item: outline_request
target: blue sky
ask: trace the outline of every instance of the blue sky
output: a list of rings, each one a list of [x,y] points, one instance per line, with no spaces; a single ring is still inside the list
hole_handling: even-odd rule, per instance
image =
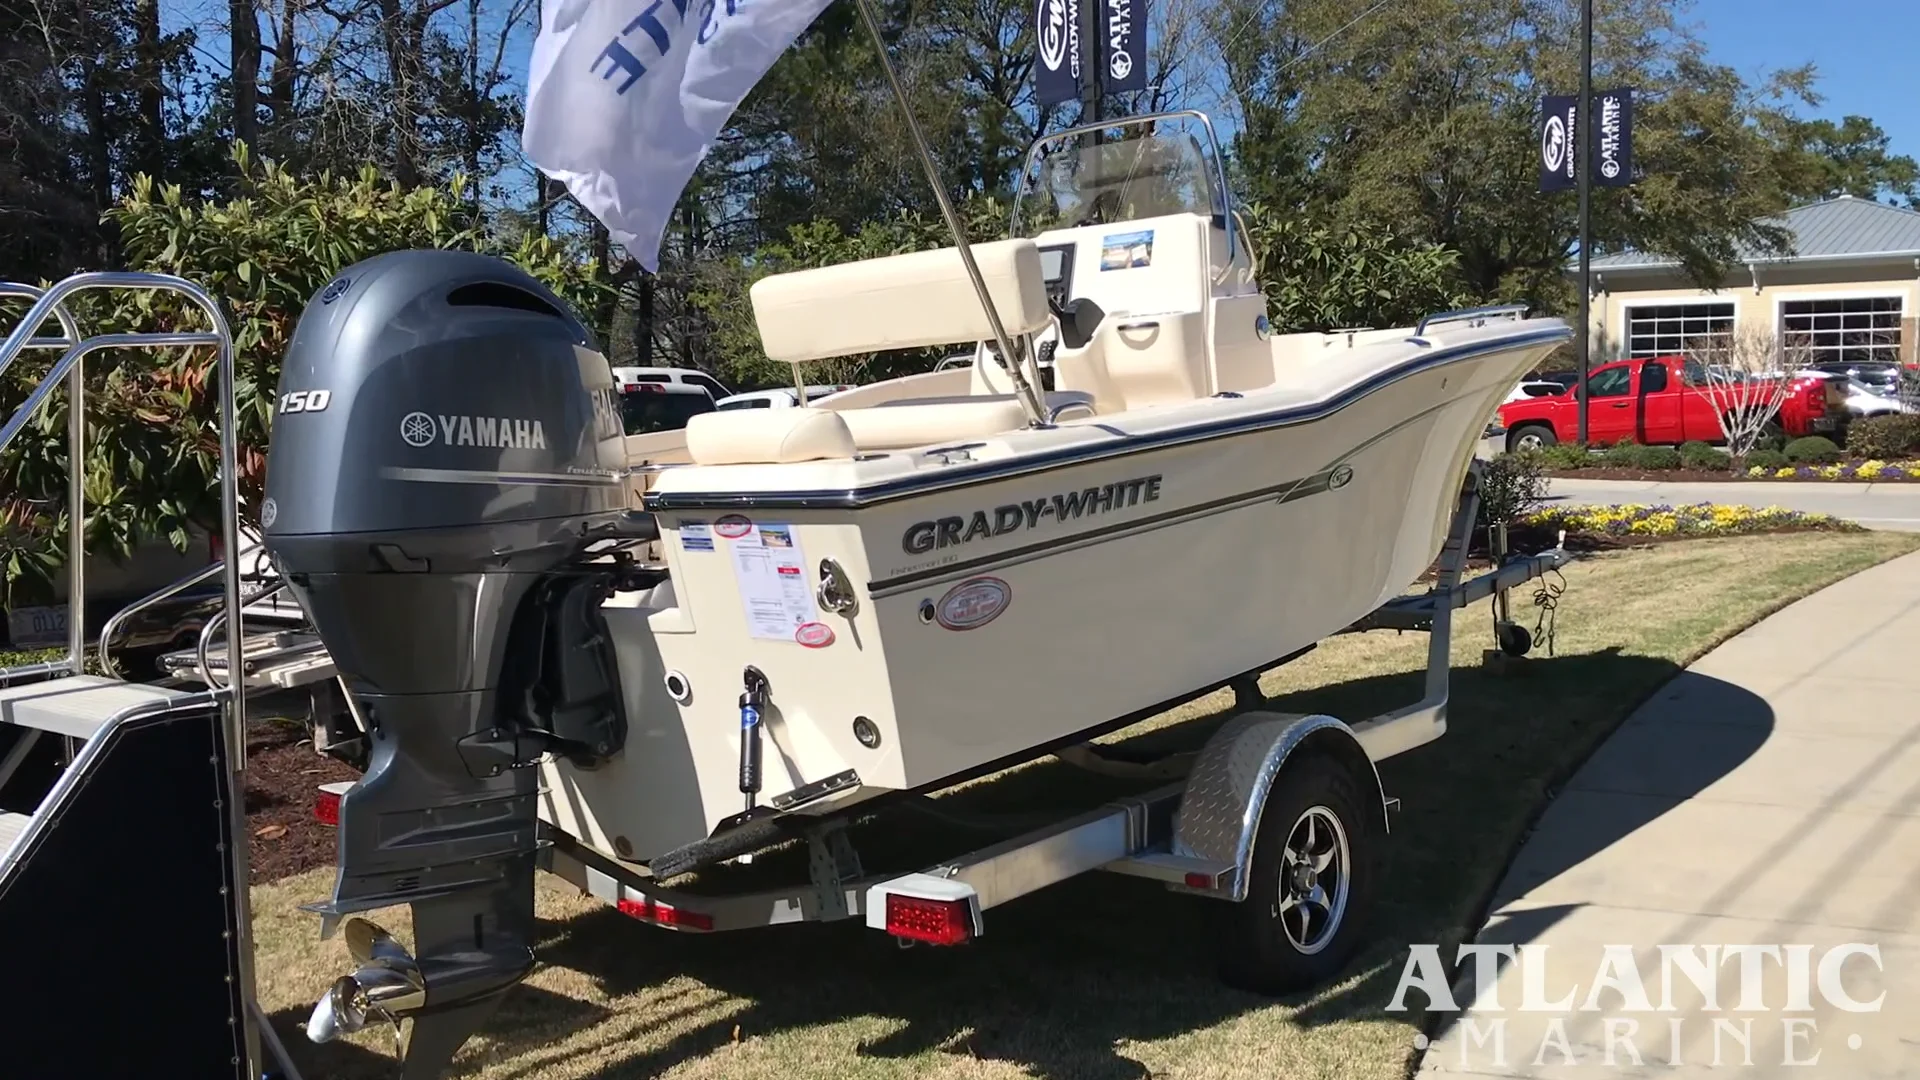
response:
[[[1813,61],[1820,74],[1817,88],[1825,99],[1819,108],[1805,111],[1837,120],[1850,113],[1869,116],[1891,136],[1893,152],[1920,158],[1920,0],[1697,0],[1686,16],[1717,62],[1728,64],[1752,81],[1761,73]]]

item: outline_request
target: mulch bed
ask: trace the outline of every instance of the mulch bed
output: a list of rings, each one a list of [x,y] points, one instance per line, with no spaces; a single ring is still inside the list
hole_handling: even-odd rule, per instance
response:
[[[1593,467],[1574,470],[1546,470],[1545,475],[1551,478],[1569,479],[1644,481],[1675,483],[1709,482],[1714,483],[1740,482],[1761,484],[1774,483],[1832,484],[1837,483],[1916,483],[1920,478],[1876,478],[1872,480],[1832,480],[1796,477],[1751,477],[1742,472],[1684,469],[1650,470],[1615,467]]]
[[[335,830],[315,820],[313,813],[317,784],[353,780],[359,775],[350,767],[313,749],[306,725],[277,720],[261,720],[249,724],[245,801],[250,839],[252,880],[260,884],[334,863],[336,851]]]

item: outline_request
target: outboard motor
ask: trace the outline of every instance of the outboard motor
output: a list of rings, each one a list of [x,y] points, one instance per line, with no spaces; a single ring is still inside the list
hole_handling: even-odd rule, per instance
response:
[[[403,1043],[407,1077],[434,1077],[531,965],[537,761],[557,753],[587,768],[620,751],[627,733],[613,651],[599,608],[623,570],[588,549],[651,536],[651,521],[627,510],[623,432],[608,363],[568,306],[533,278],[500,260],[453,251],[406,251],[375,257],[345,270],[307,306],[285,359],[276,407],[262,520],[267,548],[330,652],[367,734],[370,764],[339,806],[338,876],[332,900],[315,906],[329,935],[349,913],[404,903],[413,905],[414,954],[362,919],[349,920],[347,938],[362,969],[339,980],[315,1010],[308,1034],[320,1041],[374,1019],[413,1021]]]

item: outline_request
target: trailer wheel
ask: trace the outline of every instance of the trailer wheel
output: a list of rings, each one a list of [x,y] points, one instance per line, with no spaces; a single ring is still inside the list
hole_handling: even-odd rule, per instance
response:
[[[1365,803],[1364,787],[1341,762],[1322,754],[1294,760],[1278,776],[1269,794],[1255,838],[1246,898],[1219,919],[1221,978],[1230,985],[1261,994],[1283,995],[1325,982],[1343,969],[1357,947],[1371,902],[1375,872],[1375,836]]]

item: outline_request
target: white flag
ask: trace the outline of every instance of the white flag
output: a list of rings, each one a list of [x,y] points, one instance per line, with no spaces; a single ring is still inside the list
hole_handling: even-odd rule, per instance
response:
[[[673,207],[714,139],[755,83],[832,0],[542,0],[541,28],[532,52],[522,149],[538,167],[565,186],[647,270],[657,270],[660,243]]]

